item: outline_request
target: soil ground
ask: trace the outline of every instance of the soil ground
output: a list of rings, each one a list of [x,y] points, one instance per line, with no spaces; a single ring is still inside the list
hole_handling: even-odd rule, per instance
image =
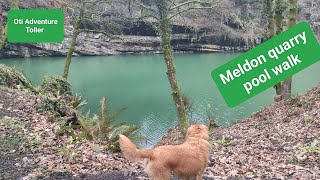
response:
[[[211,141],[212,146],[209,165],[205,172],[204,179],[320,179],[320,145],[316,143],[320,140],[320,85],[300,97],[295,97],[288,101],[277,102],[265,108],[246,119],[240,121],[228,127],[213,129],[211,135]],[[132,163],[124,159],[121,154],[108,152],[103,145],[98,145],[88,141],[83,141],[76,143],[71,143],[66,136],[55,136],[58,124],[46,114],[37,112],[35,107],[41,99],[33,93],[0,87],[0,179],[107,179],[111,180],[140,179],[148,179],[140,163]],[[162,140],[158,145],[182,143],[183,139],[176,129],[172,129]]]

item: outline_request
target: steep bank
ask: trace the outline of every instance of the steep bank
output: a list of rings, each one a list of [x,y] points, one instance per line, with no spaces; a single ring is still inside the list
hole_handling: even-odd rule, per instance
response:
[[[210,155],[210,160],[204,177],[210,179],[310,179],[320,179],[320,84],[302,96],[293,98],[291,100],[278,102],[266,107],[248,118],[239,121],[229,127],[213,129],[211,135],[212,149]],[[178,144],[184,141],[177,129],[171,129],[168,135],[163,138],[158,145],[169,144]]]
[[[214,145],[211,157],[211,162],[207,171],[211,177],[226,177],[238,179],[301,179],[320,179],[320,84],[301,97],[296,97],[291,100],[279,102],[266,107],[259,112],[244,120],[240,121],[229,127],[215,130],[212,135],[212,139],[219,141],[214,141]],[[225,138],[225,141],[220,141]]]
[[[286,102],[282,101],[269,106],[257,113],[228,127],[215,129],[211,135],[212,148],[208,167],[205,172],[204,179],[300,179],[320,179],[320,146],[314,142],[320,139],[320,84],[302,96]],[[67,135],[57,137],[55,133],[60,126],[45,114],[40,114],[34,109],[35,105],[41,101],[36,94],[0,87],[0,118],[1,142],[0,151],[4,153],[1,160],[4,162],[1,167],[1,178],[16,178],[49,177],[53,179],[102,179],[106,178],[111,180],[126,179],[148,179],[144,173],[141,165],[127,161],[119,154],[113,154],[106,150],[103,145],[98,145],[86,140],[75,143],[70,142]],[[177,144],[181,142],[180,134],[173,130],[159,144]]]
[[[73,179],[94,178],[97,176],[89,174],[95,174],[104,171],[109,171],[102,176],[108,179],[116,179],[128,177],[129,173],[124,169],[138,169],[139,166],[128,163],[118,154],[112,154],[101,147],[101,151],[96,150],[94,142],[84,141],[80,143],[71,143],[66,136],[58,136],[54,133],[59,129],[59,124],[53,120],[47,112],[40,113],[34,108],[42,102],[41,97],[33,93],[15,89],[10,89],[6,87],[0,86],[0,165],[0,179],[35,179],[39,178],[58,179]],[[83,176],[74,177],[75,172]]]

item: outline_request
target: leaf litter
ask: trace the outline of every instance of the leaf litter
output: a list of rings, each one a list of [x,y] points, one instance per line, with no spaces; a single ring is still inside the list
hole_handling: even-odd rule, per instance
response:
[[[217,128],[212,131],[210,141],[212,145],[209,164],[204,174],[204,179],[320,179],[320,156],[318,152],[319,144],[314,142],[320,141],[320,84],[303,96],[290,99],[292,100],[278,102],[264,108],[250,117],[225,128]],[[33,169],[19,175],[24,179],[47,177],[51,179],[148,179],[140,163],[132,163],[128,161],[119,153],[108,152],[106,144],[97,144],[92,141],[84,140],[72,142],[66,134],[59,136],[55,134],[60,127],[58,123],[53,121],[50,114],[38,113],[34,107],[42,100],[32,93],[0,87],[0,119],[14,119],[25,124],[24,128],[17,126],[20,130],[20,135],[25,135],[26,143],[17,145],[19,148],[10,149],[10,152],[16,153],[27,152],[28,156],[17,157],[15,163]],[[171,144],[177,144],[183,141],[177,127],[169,131],[167,135],[156,145]],[[14,132],[12,129],[1,132],[1,139],[7,138],[8,133]],[[4,120],[0,120],[1,128],[6,130],[7,126]]]

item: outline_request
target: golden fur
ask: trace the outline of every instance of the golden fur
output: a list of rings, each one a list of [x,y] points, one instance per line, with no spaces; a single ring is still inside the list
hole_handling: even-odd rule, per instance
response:
[[[208,128],[204,125],[191,125],[187,131],[186,139],[185,143],[178,145],[174,145],[160,146],[153,149],[137,149],[136,147],[126,136],[122,135],[119,136],[120,147],[125,157],[131,161],[135,161],[141,159],[145,159],[145,169],[146,173],[150,176],[152,180],[168,180],[170,177],[172,171],[177,175],[183,179],[188,180],[195,176],[197,180],[202,179],[202,175],[208,163],[208,157],[210,145],[208,141],[209,137]]]

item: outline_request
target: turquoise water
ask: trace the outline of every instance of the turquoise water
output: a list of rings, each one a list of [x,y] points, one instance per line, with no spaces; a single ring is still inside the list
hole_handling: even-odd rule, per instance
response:
[[[170,92],[170,87],[165,73],[166,71],[164,62],[161,55],[128,55],[120,56],[91,57],[74,57],[71,66],[69,78],[74,92],[81,93],[88,103],[83,111],[89,110],[93,113],[97,112],[99,102],[102,96],[108,96],[110,101],[110,106],[112,110],[124,107],[128,109],[120,116],[118,121],[126,121],[131,124],[138,124],[143,126],[141,133],[149,138],[154,142],[160,139],[168,129],[176,125],[177,121],[177,116]],[[206,123],[209,113],[221,126],[226,126],[240,119],[247,117],[273,101],[274,89],[271,88],[235,108],[228,108],[210,76],[211,71],[215,68],[227,62],[239,54],[235,53],[219,53],[215,54],[175,54],[175,62],[177,75],[183,94],[189,97],[193,105],[191,121]],[[40,84],[44,75],[49,74],[62,75],[65,58],[55,57],[42,57],[40,58],[18,59],[1,59],[0,63],[17,67],[23,71],[31,80],[36,85]],[[319,62],[294,76],[293,87],[293,93],[302,94],[313,87],[320,83],[320,64]],[[208,110],[208,104],[212,106]]]

